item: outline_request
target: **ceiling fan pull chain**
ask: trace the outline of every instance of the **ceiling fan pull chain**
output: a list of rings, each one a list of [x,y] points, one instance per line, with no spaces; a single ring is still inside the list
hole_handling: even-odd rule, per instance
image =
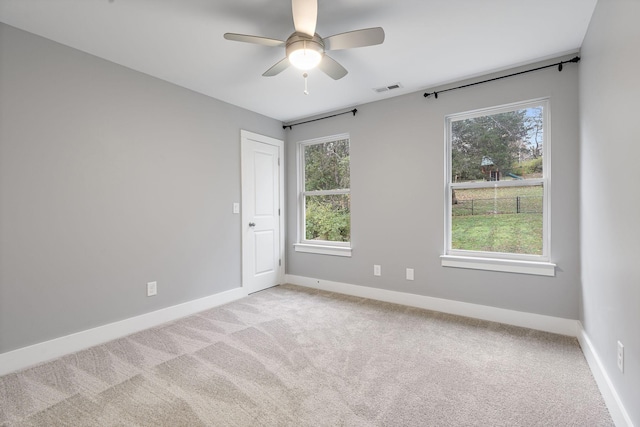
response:
[[[303,72],[304,84],[304,94],[307,95],[309,94],[307,81],[308,75],[306,72],[304,74]]]

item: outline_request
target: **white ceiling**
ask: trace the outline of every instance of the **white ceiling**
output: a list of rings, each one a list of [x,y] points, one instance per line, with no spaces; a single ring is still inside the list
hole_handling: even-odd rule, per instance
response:
[[[317,32],[323,37],[357,29],[382,26],[387,36],[383,45],[331,52],[331,56],[342,64],[350,73],[336,82],[317,69],[309,72],[309,95],[303,95],[304,83],[301,71],[291,68],[274,77],[261,77],[262,73],[285,56],[283,48],[274,48],[224,40],[223,33],[231,32],[262,36],[285,40],[293,31],[290,0],[0,0],[0,21],[155,77],[285,122],[423,89],[506,68],[577,51],[580,47],[597,0],[319,0]],[[404,88],[381,94],[372,89],[400,83]]]

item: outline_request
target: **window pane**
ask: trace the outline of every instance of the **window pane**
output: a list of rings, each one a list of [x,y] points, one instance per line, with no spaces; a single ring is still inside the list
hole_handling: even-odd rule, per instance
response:
[[[305,191],[347,189],[350,187],[349,139],[342,140],[310,145],[304,147],[305,172]]]
[[[321,240],[343,242],[350,242],[350,194],[343,194],[341,195],[317,196],[306,196],[305,201],[306,205],[305,226],[307,240]]]
[[[483,188],[475,189],[452,189],[451,249],[522,254],[543,255],[543,186],[535,186]]]
[[[543,142],[543,106],[537,106],[507,112],[455,121],[451,122],[451,174],[451,182],[495,181],[539,178],[543,176],[542,164]]]

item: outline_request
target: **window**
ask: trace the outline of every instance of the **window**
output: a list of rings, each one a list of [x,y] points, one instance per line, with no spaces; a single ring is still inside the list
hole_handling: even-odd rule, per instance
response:
[[[496,270],[546,275],[553,275],[555,266],[549,262],[549,155],[548,100],[544,99],[448,116],[446,120],[447,159],[445,251],[442,261],[443,266]]]
[[[299,199],[298,203],[299,231],[298,243],[295,245],[296,251],[345,256],[351,256],[350,237],[350,176],[349,135],[343,134],[330,137],[301,142],[298,145],[298,156],[299,176],[298,185]]]

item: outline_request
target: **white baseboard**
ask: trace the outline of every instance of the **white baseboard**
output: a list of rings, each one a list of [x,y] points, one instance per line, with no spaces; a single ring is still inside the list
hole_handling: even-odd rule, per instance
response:
[[[206,297],[162,309],[65,336],[8,352],[0,354],[0,376],[38,364],[112,340],[202,311],[240,299],[247,296],[246,288],[240,287]]]
[[[343,283],[316,279],[293,275],[285,275],[286,283],[371,299],[431,310],[468,317],[496,322],[575,337],[578,332],[578,321],[574,320],[523,312],[457,301],[406,293]]]
[[[629,416],[612,383],[602,363],[602,362],[581,323],[582,322],[578,322],[579,326],[578,340],[589,366],[611,415],[616,426],[621,427],[625,426],[629,427],[633,427],[633,423]]]
[[[509,310],[456,301],[348,284],[292,275],[285,275],[285,282],[301,286],[442,312],[577,337],[583,352],[616,426],[634,426],[580,321]],[[0,355],[0,376],[38,364],[118,338],[199,312],[237,300],[247,296],[246,290],[240,287],[213,295],[69,335],[8,352]]]
[[[614,422],[619,427],[634,427],[632,422],[608,376],[580,321],[522,312],[456,301],[348,284],[292,275],[285,275],[285,281],[291,284],[382,301],[469,317],[571,336],[577,337],[586,359]]]

